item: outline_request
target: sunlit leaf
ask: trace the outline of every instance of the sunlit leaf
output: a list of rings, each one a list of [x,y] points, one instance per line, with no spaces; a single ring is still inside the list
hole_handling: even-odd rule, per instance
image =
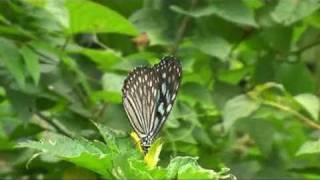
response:
[[[299,0],[295,1],[289,0],[281,0],[281,2],[280,0],[272,13],[271,12],[271,17],[276,21],[285,25],[289,25],[295,22],[300,20],[305,17],[310,15],[314,12],[320,8],[320,1],[318,0]]]
[[[127,20],[122,16],[116,12],[112,10],[107,7],[91,1],[85,0],[66,0],[66,6],[69,12],[69,16],[70,26],[67,32],[71,34],[82,33],[117,33],[129,35],[137,35],[137,32],[134,26]]]
[[[316,95],[308,94],[300,94],[294,97],[305,109],[311,116],[314,120],[318,120],[319,116],[320,104],[318,97],[314,96]]]
[[[318,141],[308,141],[303,144],[297,152],[296,155],[314,154],[316,154],[320,153],[320,140],[316,140]]]

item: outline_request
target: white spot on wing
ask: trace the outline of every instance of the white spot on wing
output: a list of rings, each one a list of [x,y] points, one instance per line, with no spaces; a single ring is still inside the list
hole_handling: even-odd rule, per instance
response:
[[[164,93],[165,95],[166,89],[166,83],[162,83],[161,90],[163,95]]]
[[[164,103],[162,102],[161,102],[158,108],[158,112],[162,115],[164,114],[164,108],[163,107]]]
[[[172,104],[169,104],[166,109],[166,112],[169,113],[172,107]]]
[[[175,98],[176,94],[173,94],[171,98],[172,102]]]

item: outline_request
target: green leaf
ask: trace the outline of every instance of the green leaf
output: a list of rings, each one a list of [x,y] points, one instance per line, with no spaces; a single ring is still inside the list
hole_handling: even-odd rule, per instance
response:
[[[277,81],[284,85],[285,89],[289,91],[290,93],[294,94],[307,93],[311,93],[315,92],[315,86],[316,86],[313,78],[310,73],[310,72],[304,64],[300,62],[294,63],[288,63],[286,62],[281,64],[277,67],[276,78]]]
[[[33,80],[36,85],[39,83],[40,75],[40,67],[39,62],[38,55],[32,50],[26,46],[25,46],[20,49],[20,52],[24,59],[25,65],[26,63],[26,68],[28,72],[31,76]]]
[[[226,71],[223,71],[219,73],[218,77],[220,81],[235,85],[239,83],[252,69],[250,68],[241,68],[239,69],[230,70]]]
[[[172,32],[174,28],[170,27],[168,22],[164,15],[164,13],[157,9],[147,8],[143,8],[133,13],[135,14],[131,15],[130,20],[138,28],[140,32],[146,32],[150,41],[150,45],[166,45],[173,42],[174,38],[169,35],[172,35],[171,30]]]
[[[199,166],[197,162],[198,158],[188,157],[180,157],[178,156],[171,160],[167,168],[167,177],[165,178],[172,179],[218,179],[219,175],[215,172],[212,170],[205,169]]]
[[[320,140],[316,140],[318,141],[308,141],[303,144],[297,152],[296,155],[314,154],[316,154],[320,153]]]
[[[123,83],[125,77],[124,76],[113,73],[105,73],[102,78],[102,81],[103,89],[109,91],[115,91],[120,93]]]
[[[300,94],[294,97],[297,102],[309,113],[314,120],[318,120],[319,118],[320,103],[318,97],[312,94]]]
[[[111,177],[107,170],[111,168],[112,163],[110,159],[110,155],[107,153],[102,151],[97,145],[97,143],[91,142],[85,139],[72,139],[65,136],[60,135],[52,133],[48,133],[40,142],[34,141],[21,142],[16,146],[20,148],[25,147],[35,149],[40,151],[44,153],[48,153],[55,156],[70,162],[74,163],[79,166],[89,169],[101,175],[107,177]]]
[[[295,1],[291,0],[280,0],[274,10],[271,14],[271,17],[277,22],[285,25],[289,25],[306,17],[310,15],[314,12],[320,8],[320,1],[318,0],[299,0]]]
[[[194,47],[207,54],[218,58],[223,61],[225,61],[227,58],[231,50],[232,46],[229,42],[222,37],[215,35],[206,35],[202,36],[198,36],[193,39]]]
[[[246,6],[242,1],[238,0],[218,0],[216,1],[215,1],[211,4],[210,5],[195,9],[196,10],[188,11],[184,10],[177,6],[171,6],[171,9],[177,12],[195,17],[199,17],[211,15],[213,14],[218,16],[228,21],[236,23],[243,25],[247,25],[256,27],[257,25],[254,18],[254,11],[247,7]]]
[[[120,94],[118,93],[120,92],[106,91],[94,91],[96,92],[92,92],[90,97],[94,102],[103,101],[111,103],[115,103],[118,104],[122,102],[122,98]]]
[[[50,12],[52,16],[54,16],[57,21],[65,28],[68,28],[69,26],[69,19],[65,17],[68,17],[68,10],[64,6],[64,2],[69,0],[56,0],[54,1],[46,0],[46,3],[44,8],[49,12]]]
[[[107,99],[105,100],[117,102],[121,102],[121,90],[123,83],[125,77],[117,74],[111,73],[105,73],[102,78],[102,80],[103,90],[108,93],[109,96],[110,94],[110,97],[103,96],[107,98]]]
[[[268,46],[276,51],[283,52],[287,52],[289,51],[291,47],[292,37],[293,30],[292,29],[288,27],[274,26],[275,27],[264,28],[261,32],[260,30],[259,39],[257,40],[261,41],[262,38],[264,42],[264,43],[268,45]]]
[[[255,142],[265,157],[268,157],[271,150],[276,132],[271,122],[267,122],[265,119],[261,118],[249,118],[242,121],[240,122],[242,123],[237,124],[237,128],[241,128],[244,132],[248,132],[250,136]]]
[[[117,33],[129,35],[137,35],[137,31],[133,25],[127,20],[122,16],[116,12],[106,7],[91,1],[85,0],[66,0],[66,6],[69,12],[69,20],[70,26],[68,30],[68,34],[85,33]]]
[[[25,83],[24,68],[22,60],[17,47],[16,46],[12,41],[2,38],[0,38],[0,58],[3,62],[6,67],[10,73],[14,78],[17,82],[21,89],[25,87]]]
[[[103,70],[110,70],[114,64],[118,62],[121,58],[121,54],[110,49],[104,50],[91,49],[85,48],[80,49],[82,50],[76,51],[72,51],[72,53],[80,53],[86,56],[91,60],[97,64],[99,68],[100,68]]]
[[[94,125],[96,126],[99,131],[99,132],[103,138],[105,142],[106,144],[107,142],[109,149],[110,147],[110,150],[114,151],[118,151],[118,147],[116,143],[115,144],[115,139],[116,135],[118,135],[121,133],[116,131],[115,131],[106,126],[102,124],[93,122]]]
[[[228,131],[236,121],[237,120],[246,117],[250,116],[251,114],[259,108],[259,103],[252,100],[247,96],[245,95],[239,95],[227,101],[223,109],[223,124],[226,130]]]

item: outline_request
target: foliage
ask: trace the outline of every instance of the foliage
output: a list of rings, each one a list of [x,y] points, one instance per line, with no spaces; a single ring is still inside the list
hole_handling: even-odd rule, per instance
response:
[[[138,0],[127,2],[116,0],[103,1],[99,0],[3,0],[0,5],[0,177],[10,178],[49,179],[55,178],[66,179],[130,178],[157,179],[167,178],[188,179],[198,178],[232,179],[234,174],[238,179],[277,178],[320,178],[319,151],[320,128],[319,115],[320,106],[319,97],[320,65],[318,60],[320,39],[320,0],[191,0],[187,1],[171,0]],[[151,153],[144,157],[128,134],[131,130],[121,103],[121,87],[125,77],[135,66],[155,64],[161,57],[174,53],[181,61],[183,69],[182,84],[173,110],[161,133],[161,139],[154,142]]]

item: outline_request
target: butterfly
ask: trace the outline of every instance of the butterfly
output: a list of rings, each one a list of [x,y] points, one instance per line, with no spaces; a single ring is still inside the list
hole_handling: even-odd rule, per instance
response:
[[[122,90],[123,96],[123,105],[132,127],[140,139],[140,144],[145,154],[147,153],[152,143],[167,119],[172,109],[180,85],[182,70],[182,68],[179,60],[172,56],[168,56],[161,59],[160,63],[157,64],[152,67],[138,67],[128,74],[124,82]]]

